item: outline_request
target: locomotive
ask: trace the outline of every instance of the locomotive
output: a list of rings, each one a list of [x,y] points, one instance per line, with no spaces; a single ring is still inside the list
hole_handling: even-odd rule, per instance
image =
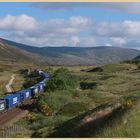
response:
[[[38,83],[33,86],[26,89],[17,91],[12,93],[13,94],[7,95],[5,96],[0,99],[0,113],[2,112],[6,112],[4,111],[14,108],[19,105],[23,103],[22,102],[26,101],[32,98],[35,98],[39,96],[39,94],[43,92],[45,87],[46,87],[46,83],[45,82],[49,79],[49,75],[46,73],[40,70],[37,70],[37,73],[44,78],[43,79],[42,81]]]

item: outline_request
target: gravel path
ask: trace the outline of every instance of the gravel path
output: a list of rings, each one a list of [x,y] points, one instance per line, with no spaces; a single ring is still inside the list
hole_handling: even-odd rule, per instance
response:
[[[9,81],[7,85],[6,83],[6,88],[7,92],[12,92],[11,86],[15,78],[15,74],[12,74],[10,81]]]

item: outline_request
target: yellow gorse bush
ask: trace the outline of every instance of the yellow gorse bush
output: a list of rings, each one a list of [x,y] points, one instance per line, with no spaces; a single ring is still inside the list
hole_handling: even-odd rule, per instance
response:
[[[45,105],[42,105],[41,108],[41,112],[46,116],[48,116],[50,114],[49,111],[49,107],[46,103]]]
[[[28,114],[26,118],[28,121],[33,122],[37,120],[35,119],[37,119],[35,115],[31,114]]]
[[[133,105],[133,103],[131,99],[129,99],[125,101],[122,106],[122,109],[128,109],[132,107]]]

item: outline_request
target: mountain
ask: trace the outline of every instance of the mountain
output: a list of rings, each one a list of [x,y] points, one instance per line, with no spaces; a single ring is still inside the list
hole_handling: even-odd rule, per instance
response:
[[[29,63],[34,63],[36,64],[40,62],[39,60],[38,62],[38,58],[40,58],[40,56],[36,55],[26,51],[27,50],[25,50],[18,48],[11,47],[10,45],[6,43],[7,42],[2,39],[0,39],[0,61],[16,62]]]
[[[140,55],[140,51],[132,49],[123,48],[115,47],[108,47],[104,46],[98,47],[36,47],[18,43],[12,41],[6,40],[4,40],[6,43],[16,48],[19,48],[27,51],[31,53],[37,54],[43,57],[42,58],[42,59],[46,59],[47,62],[52,65],[97,65],[102,64],[113,63],[122,61],[126,60],[130,60]]]

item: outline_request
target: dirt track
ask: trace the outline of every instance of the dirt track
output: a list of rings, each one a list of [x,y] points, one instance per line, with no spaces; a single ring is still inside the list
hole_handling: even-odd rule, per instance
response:
[[[15,74],[12,74],[11,78],[9,82],[5,87],[6,87],[7,92],[12,92],[11,86],[15,78]]]

